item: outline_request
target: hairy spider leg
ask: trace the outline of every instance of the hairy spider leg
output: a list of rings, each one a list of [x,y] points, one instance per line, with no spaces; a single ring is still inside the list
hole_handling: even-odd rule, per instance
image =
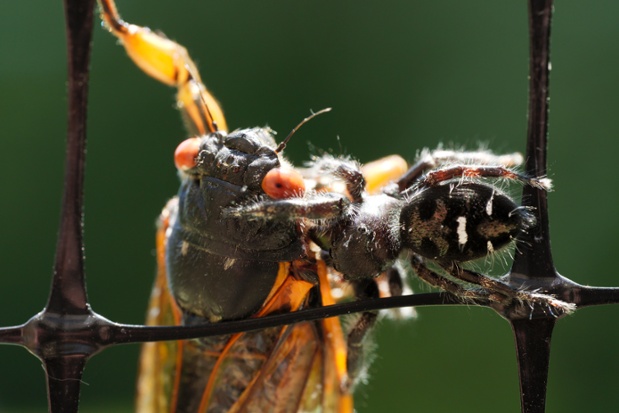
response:
[[[419,186],[424,187],[433,186],[448,180],[459,177],[463,178],[467,177],[476,178],[486,177],[493,178],[502,178],[519,182],[541,190],[549,190],[551,186],[549,179],[545,178],[530,177],[517,173],[512,170],[502,166],[478,165],[456,165],[430,171],[418,180]]]
[[[197,68],[184,47],[160,34],[152,31],[148,28],[128,23],[122,20],[117,10],[113,0],[98,0],[101,11],[101,17],[109,31],[120,40],[128,55],[141,70],[150,76],[163,83],[177,88],[177,105],[185,120],[186,125],[190,132],[201,135],[218,131],[227,131],[227,125],[221,107],[202,82]]]
[[[499,165],[508,168],[514,167],[520,165],[523,161],[522,155],[517,153],[497,155],[484,151],[458,151],[437,149],[432,151],[427,151],[421,155],[420,159],[407,171],[401,175],[397,182],[399,190],[402,191],[410,187],[427,171],[451,164],[470,165],[470,164],[489,165]]]
[[[574,305],[558,299],[550,295],[515,289],[500,281],[484,275],[465,269],[454,263],[450,265],[439,265],[443,270],[456,279],[480,286],[481,290],[468,288],[430,269],[421,257],[415,255],[409,260],[418,277],[430,285],[439,288],[460,298],[464,304],[468,301],[483,304],[497,303],[506,306],[522,304],[531,306],[540,305],[548,310],[557,317],[566,314],[572,313],[575,309]]]
[[[378,316],[378,312],[374,311],[366,311],[361,313],[348,333],[347,340],[347,370],[350,377],[358,377],[363,365],[364,353],[364,343],[368,333],[376,323]],[[352,282],[354,289],[354,295],[356,300],[372,298],[379,298],[378,286],[374,280],[369,279],[367,280],[356,280]]]

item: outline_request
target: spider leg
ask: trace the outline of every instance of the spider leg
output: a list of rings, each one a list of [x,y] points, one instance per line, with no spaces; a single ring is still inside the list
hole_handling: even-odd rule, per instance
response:
[[[120,40],[129,56],[140,69],[150,76],[165,84],[177,87],[177,104],[183,115],[190,131],[201,135],[219,130],[226,131],[227,127],[223,113],[218,103],[206,88],[201,80],[195,64],[184,47],[160,34],[156,33],[145,27],[130,24],[122,20],[117,10],[113,0],[99,0],[101,12],[101,17],[109,31]]]
[[[347,333],[347,372],[352,386],[356,379],[361,375],[367,351],[366,341],[368,334],[374,327],[378,319],[379,313],[376,311],[367,311],[361,313]],[[395,266],[388,269],[376,278],[366,279],[355,279],[350,281],[354,291],[355,299],[359,300],[376,298],[380,297],[401,296],[405,289],[404,282],[404,274]],[[384,283],[388,285],[388,291],[382,291],[380,284]],[[414,312],[406,314],[402,314],[403,317],[409,316],[413,316]]]
[[[275,200],[260,200],[252,203],[231,207],[224,211],[224,215],[258,219],[275,219],[292,220],[304,218],[312,220],[327,220],[337,218],[343,214],[350,202],[345,196],[332,193],[318,193],[298,198],[290,198]]]
[[[353,384],[356,377],[358,377],[364,365],[364,344],[368,334],[376,323],[378,316],[378,311],[366,311],[361,313],[348,333],[347,340],[347,372],[350,379],[350,383]],[[379,289],[374,279],[359,279],[359,280],[350,281],[354,289],[355,299],[379,298]]]
[[[489,295],[486,291],[480,290],[467,289],[462,285],[430,269],[420,257],[414,255],[411,260],[411,264],[417,276],[426,283],[461,298],[465,302],[473,301],[482,304],[488,304],[490,300]]]
[[[364,175],[358,163],[354,161],[344,158],[334,157],[327,155],[315,160],[312,165],[303,172],[308,179],[315,181],[314,189],[320,192],[331,192],[345,194],[350,198],[353,203],[361,203],[363,200],[363,196],[366,187],[366,183]]]
[[[342,157],[338,158],[325,155],[315,160],[312,166],[301,170],[310,181],[315,181],[314,188],[318,191],[323,191],[341,193],[346,193],[353,203],[362,203],[364,193],[376,194],[387,185],[393,182],[404,174],[408,168],[406,161],[400,155],[393,155],[384,157],[360,166],[355,162]]]
[[[450,163],[464,164],[499,165],[508,168],[520,165],[523,161],[522,155],[518,153],[499,155],[495,155],[489,152],[483,151],[464,151],[442,150],[436,150],[432,151],[425,151],[420,158],[397,182],[399,190],[402,191],[411,186],[427,171]]]
[[[428,268],[420,257],[414,256],[410,261],[418,277],[431,285],[442,289],[461,298],[464,303],[471,301],[482,304],[496,303],[505,306],[523,304],[530,307],[541,306],[557,316],[572,313],[575,309],[574,305],[560,300],[550,295],[516,289],[496,279],[465,269],[454,263],[440,266],[454,278],[481,287],[478,289],[468,288],[439,274]]]
[[[365,190],[366,182],[364,177],[357,165],[352,165],[349,163],[342,163],[337,169],[335,173],[343,179],[346,186],[346,190],[353,203],[359,203],[363,202],[363,194]]]
[[[479,165],[454,165],[456,166],[447,167],[435,170],[429,172],[419,180],[419,185],[423,187],[434,186],[442,182],[459,177],[483,177],[502,178],[519,182],[543,190],[549,190],[551,186],[550,180],[544,177],[540,178],[535,177],[533,178],[520,174],[503,166]]]
[[[413,294],[413,291],[408,284],[407,279],[409,271],[403,268],[400,262],[396,260],[396,263],[381,274],[375,279],[379,289],[380,297],[395,297],[405,295]],[[401,307],[395,309],[391,309],[385,314],[390,318],[403,320],[417,317],[414,307]]]

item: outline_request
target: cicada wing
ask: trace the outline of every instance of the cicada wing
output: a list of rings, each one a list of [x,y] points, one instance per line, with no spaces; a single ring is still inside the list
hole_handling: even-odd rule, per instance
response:
[[[284,328],[275,348],[261,369],[258,375],[233,411],[240,413],[262,412],[266,411],[279,413],[306,412],[352,413],[352,397],[341,385],[336,375],[332,374],[333,359],[329,357],[331,353],[324,341],[328,332],[320,330],[320,323],[305,322]]]
[[[176,395],[178,384],[178,369],[180,353],[179,348],[181,342],[173,341],[166,342],[153,342],[143,344],[139,361],[139,372],[137,385],[136,413],[168,413]],[[158,268],[148,307],[146,325],[180,325],[180,311],[176,305],[168,287],[165,262],[166,232],[169,224],[170,202],[164,210],[159,220],[156,241],[157,264]]]
[[[235,412],[244,413],[259,411],[266,411],[282,413],[304,411],[306,406],[313,405],[317,407],[322,404],[322,390],[319,385],[315,387],[314,392],[305,391],[310,377],[315,377],[320,373],[313,375],[313,369],[322,369],[323,354],[320,343],[320,338],[316,331],[314,323],[302,323],[297,325],[281,328],[279,337],[273,350],[236,407]],[[309,396],[313,400],[304,400]]]
[[[314,322],[305,322],[281,328],[275,345],[255,378],[231,411],[242,413],[265,411],[281,413],[321,411],[327,413],[353,413],[353,405],[346,370],[346,344],[339,319],[333,318]],[[302,283],[289,277],[271,301],[271,306],[266,306],[262,315],[288,308],[295,312],[302,301],[291,299],[294,295],[287,291],[287,286]],[[334,304],[324,263],[318,262],[316,270],[319,282],[319,291],[323,305]],[[306,292],[297,291],[297,296],[310,294],[308,289]]]

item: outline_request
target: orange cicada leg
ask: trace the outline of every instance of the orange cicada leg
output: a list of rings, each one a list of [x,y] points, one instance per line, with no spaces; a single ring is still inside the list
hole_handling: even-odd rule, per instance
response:
[[[101,11],[101,18],[111,33],[119,39],[129,56],[140,69],[150,76],[163,83],[177,88],[177,103],[185,118],[189,130],[200,135],[210,132],[221,131],[227,131],[227,127],[223,112],[216,100],[209,92],[201,80],[195,64],[184,47],[147,28],[122,21],[113,0],[99,0]]]

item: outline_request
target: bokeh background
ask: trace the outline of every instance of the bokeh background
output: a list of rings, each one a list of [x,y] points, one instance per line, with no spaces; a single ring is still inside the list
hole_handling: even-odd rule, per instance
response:
[[[332,106],[334,110],[305,126],[285,151],[296,164],[305,161],[313,146],[354,156],[362,162],[395,152],[412,161],[420,147],[436,147],[440,142],[476,148],[480,141],[498,152],[523,151],[526,131],[527,53],[526,1],[291,1],[117,0],[125,20],[157,28],[188,47],[210,88],[223,104],[231,128],[267,124],[284,135],[311,110]],[[118,322],[141,323],[154,272],[153,239],[155,217],[178,186],[171,154],[185,134],[173,104],[173,91],[144,76],[131,64],[114,40],[97,25],[93,44],[86,193],[86,248],[89,295],[96,311]],[[22,323],[44,306],[49,285],[61,196],[66,115],[64,26],[61,0],[0,1],[0,229],[0,326]],[[619,286],[616,268],[619,229],[618,196],[615,181],[619,150],[617,112],[619,105],[619,26],[616,20],[619,4],[611,0],[588,2],[565,0],[557,2],[554,25],[549,168],[556,190],[550,196],[551,228],[556,267],[565,275],[583,284]],[[416,321],[402,323],[384,322],[376,332],[378,348],[368,384],[358,389],[358,412],[515,412],[519,410],[516,364],[509,325],[488,309],[452,308],[422,308]],[[615,328],[619,307],[589,308],[559,322],[553,342],[548,401],[548,412],[610,411],[619,404],[619,334]],[[84,377],[82,412],[131,412],[138,346],[127,346],[106,351],[90,361]],[[0,412],[46,411],[44,377],[40,362],[19,347],[0,347]]]

